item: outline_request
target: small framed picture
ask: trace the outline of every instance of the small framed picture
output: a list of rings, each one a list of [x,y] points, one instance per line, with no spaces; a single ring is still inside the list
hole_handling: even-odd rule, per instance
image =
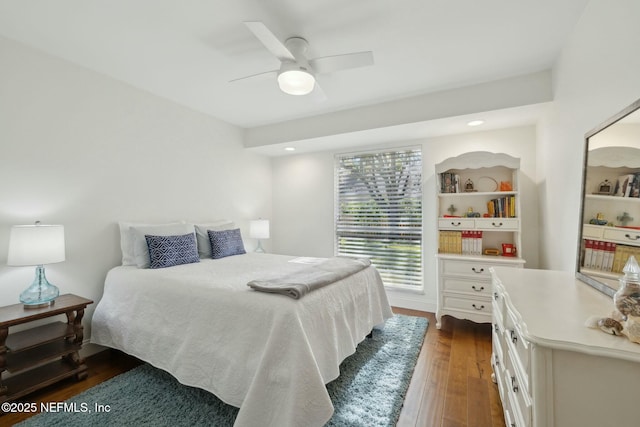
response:
[[[600,183],[598,187],[598,191],[593,194],[602,195],[611,195],[613,194],[614,188],[611,182],[605,179],[604,181]]]

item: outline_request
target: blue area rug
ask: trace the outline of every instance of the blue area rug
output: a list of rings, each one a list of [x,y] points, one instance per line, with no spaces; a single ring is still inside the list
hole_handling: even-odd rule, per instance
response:
[[[182,385],[167,373],[148,365],[142,365],[96,386],[67,401],[63,412],[39,414],[17,425],[22,427],[151,426],[157,427],[190,426],[232,426],[239,409],[225,404],[207,391]],[[428,325],[427,319],[400,315],[396,315],[387,321],[383,329],[373,331],[373,336],[359,344],[356,353],[344,360],[340,367],[341,377],[326,385],[336,411],[326,426],[343,427],[371,427],[394,426],[397,422],[404,399]],[[108,405],[109,412],[96,412],[96,405]]]

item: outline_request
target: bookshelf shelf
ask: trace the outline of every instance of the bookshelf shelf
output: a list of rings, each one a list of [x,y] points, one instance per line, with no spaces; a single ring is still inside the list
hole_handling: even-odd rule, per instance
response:
[[[608,202],[625,203],[640,203],[640,198],[630,197],[625,197],[609,195],[605,195],[587,194],[584,199],[599,200]]]
[[[580,252],[580,272],[599,278],[612,279],[619,277],[628,258],[632,255],[640,259],[640,183],[640,164],[629,162],[633,157],[622,147],[603,147],[589,152],[588,163],[586,169],[585,192],[583,210],[583,221]],[[595,194],[604,182],[610,183],[611,195]],[[598,225],[590,223],[595,219],[602,221],[608,225]]]
[[[440,329],[442,316],[447,315],[482,323],[492,321],[490,269],[495,266],[522,267],[525,262],[519,250],[521,246],[520,195],[518,184],[520,160],[502,153],[472,152],[445,160],[435,166],[438,222],[438,266],[436,327]],[[512,250],[512,254],[503,254],[504,244]],[[473,186],[474,192],[464,191],[467,186]],[[485,250],[489,250],[496,255],[485,255]],[[501,188],[506,191],[496,191]]]
[[[516,191],[504,191],[502,192],[472,192],[450,193],[438,193],[438,197],[443,198],[456,198],[477,197],[486,197],[488,196],[493,197],[516,196],[520,193]],[[598,197],[604,197],[603,195]],[[613,197],[611,196],[605,196],[608,197]],[[635,200],[640,200],[639,198]]]

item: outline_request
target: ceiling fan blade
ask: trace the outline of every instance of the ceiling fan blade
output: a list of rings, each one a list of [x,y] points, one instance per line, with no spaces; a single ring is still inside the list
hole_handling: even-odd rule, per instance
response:
[[[278,75],[278,70],[272,70],[274,71],[269,71],[238,78],[229,81],[229,83],[231,83],[236,82],[242,80],[261,80],[272,79]]]
[[[372,65],[374,64],[373,54],[370,50],[369,51],[361,52],[338,55],[316,58],[309,61],[309,63],[316,73],[328,73],[340,70],[355,68]]]
[[[281,60],[288,60],[295,61],[295,57],[289,50],[262,22],[256,21],[245,21],[244,23],[249,29],[263,44],[271,53]]]
[[[313,102],[317,102],[317,103],[326,101],[327,100],[327,96],[318,83],[317,79],[316,78],[313,91],[309,94],[310,98]]]

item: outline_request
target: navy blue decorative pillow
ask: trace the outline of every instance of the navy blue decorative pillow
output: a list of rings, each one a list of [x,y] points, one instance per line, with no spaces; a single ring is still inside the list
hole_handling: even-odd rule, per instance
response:
[[[150,257],[150,268],[154,269],[199,262],[199,257],[195,235],[195,232],[183,235],[165,236],[145,235]]]
[[[234,229],[217,231],[209,230],[206,232],[208,233],[212,251],[212,258],[217,259],[229,256],[242,254],[246,253],[243,243],[241,233],[239,228]]]

